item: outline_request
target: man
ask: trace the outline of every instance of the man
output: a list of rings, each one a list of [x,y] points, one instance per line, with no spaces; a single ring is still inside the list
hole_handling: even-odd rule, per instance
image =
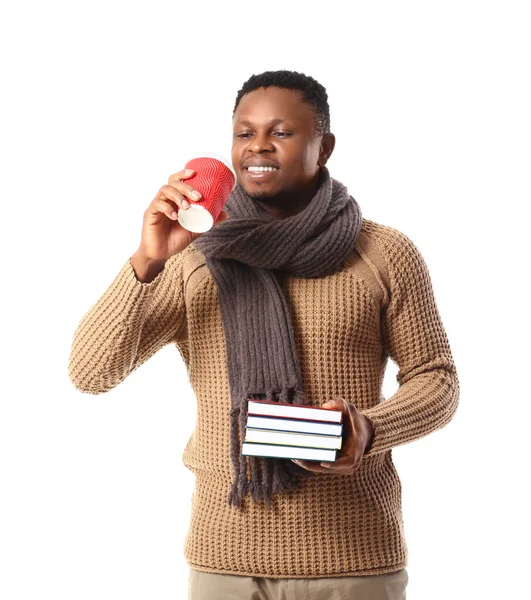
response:
[[[372,598],[406,599],[407,555],[401,508],[401,486],[390,449],[421,437],[449,423],[458,405],[459,387],[456,369],[435,300],[428,269],[417,247],[403,232],[361,217],[361,209],[344,185],[331,177],[326,165],[334,149],[326,91],[316,80],[297,72],[276,71],[252,76],[238,93],[233,116],[232,162],[239,180],[213,229],[200,235],[185,231],[172,213],[186,209],[186,200],[194,202],[193,187],[185,182],[192,173],[174,173],[145,212],[140,249],[128,259],[106,292],[84,317],[75,333],[68,375],[78,390],[99,395],[113,388],[165,345],[172,343],[179,349],[197,399],[197,425],[183,453],[183,462],[196,476],[191,525],[185,542],[185,556],[190,567],[189,598]],[[324,407],[344,412],[344,441],[335,463],[324,463],[243,456],[241,450],[248,398]],[[382,398],[381,385],[388,357],[397,363],[399,388],[389,399]]]

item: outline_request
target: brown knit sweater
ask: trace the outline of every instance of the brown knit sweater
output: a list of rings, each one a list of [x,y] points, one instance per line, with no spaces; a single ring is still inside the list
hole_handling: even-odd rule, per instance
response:
[[[401,483],[392,460],[392,448],[424,436],[448,423],[458,406],[459,384],[448,340],[437,308],[426,262],[410,238],[396,229],[363,218],[361,234],[343,271],[317,279],[285,277],[282,284],[291,312],[299,360],[309,404],[320,406],[335,395],[344,397],[372,420],[375,432],[372,446],[354,475],[319,473],[303,481],[298,489],[275,497],[271,511],[247,498],[241,508],[230,507],[226,501],[232,479],[229,412],[230,402],[224,337],[216,287],[202,254],[192,245],[170,259],[152,283],[139,282],[128,259],[103,295],[82,319],[75,332],[69,363],[69,377],[77,390],[95,395],[110,391],[166,344],[175,344],[185,362],[189,379],[197,399],[197,424],[183,452],[183,462],[195,475],[191,521],[183,550],[189,566],[202,571],[251,576],[276,577],[319,577],[378,574],[405,568],[408,556],[401,509]],[[381,386],[388,356],[398,365],[398,390],[386,400],[382,395]]]

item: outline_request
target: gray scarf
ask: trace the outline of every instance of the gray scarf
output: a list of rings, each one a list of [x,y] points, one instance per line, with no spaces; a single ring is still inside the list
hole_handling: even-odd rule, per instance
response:
[[[231,193],[224,207],[229,219],[205,232],[194,241],[194,246],[205,254],[207,265],[217,285],[227,352],[227,362],[231,399],[231,458],[235,473],[228,499],[229,505],[239,506],[242,498],[250,492],[254,501],[263,500],[271,509],[271,496],[297,487],[301,476],[314,475],[288,459],[241,456],[241,442],[244,436],[247,417],[247,399],[252,398],[306,405],[290,315],[281,284],[282,273],[304,278],[318,278],[341,270],[348,255],[352,252],[361,227],[362,218],[359,206],[343,184],[332,178],[327,167],[321,167],[319,187],[311,202],[299,213],[284,219],[276,219],[247,194],[239,182]],[[247,474],[247,459],[250,464],[250,483]]]

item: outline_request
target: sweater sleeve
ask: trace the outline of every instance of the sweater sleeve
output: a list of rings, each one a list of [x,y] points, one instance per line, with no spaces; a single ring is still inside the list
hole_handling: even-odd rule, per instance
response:
[[[368,409],[360,411],[372,420],[375,435],[365,457],[381,453],[424,436],[444,426],[451,420],[458,406],[459,382],[449,344],[436,303],[430,275],[426,264],[418,248],[405,234],[392,228],[387,228],[391,232],[380,245],[387,263],[390,288],[389,301],[382,315],[382,338],[386,353],[399,367],[397,378],[399,388],[391,397]]]
[[[81,392],[99,394],[111,390],[165,345],[184,339],[187,334],[182,269],[183,251],[167,260],[163,268],[151,282],[145,283],[138,281],[129,257],[106,291],[82,318],[75,331],[71,347],[68,368],[68,375],[75,388]]]

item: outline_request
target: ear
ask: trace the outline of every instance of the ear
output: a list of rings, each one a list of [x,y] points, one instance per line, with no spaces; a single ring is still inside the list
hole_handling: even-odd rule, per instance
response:
[[[335,135],[331,133],[327,133],[323,135],[321,143],[320,153],[318,163],[319,166],[325,166],[331,155],[334,149],[335,145]]]

